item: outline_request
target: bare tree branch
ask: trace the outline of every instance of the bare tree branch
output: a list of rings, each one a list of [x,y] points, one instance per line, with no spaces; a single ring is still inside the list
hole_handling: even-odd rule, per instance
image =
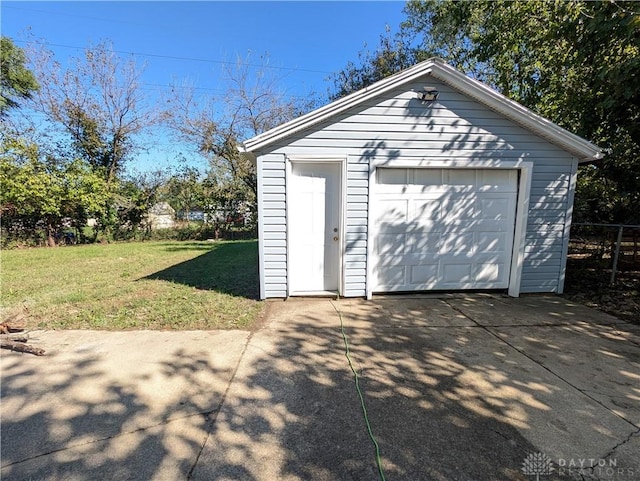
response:
[[[232,181],[240,181],[252,192],[255,200],[257,175],[253,163],[239,155],[238,146],[241,141],[288,121],[310,109],[312,102],[301,103],[298,99],[289,96],[277,86],[281,79],[266,74],[264,68],[254,71],[247,60],[239,59],[233,67],[227,67],[225,71],[226,80],[230,86],[224,95],[216,102],[212,99],[196,99],[194,88],[188,85],[174,86],[172,98],[168,99],[169,109],[167,113],[169,123],[180,139],[196,146],[199,152],[208,159],[212,167],[218,174],[227,175]],[[265,68],[269,59],[262,57],[262,64]]]

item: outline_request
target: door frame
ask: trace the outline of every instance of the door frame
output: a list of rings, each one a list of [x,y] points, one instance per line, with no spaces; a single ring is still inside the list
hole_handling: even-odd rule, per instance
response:
[[[525,242],[533,165],[531,161],[493,159],[489,160],[439,160],[374,158],[370,160],[369,173],[369,201],[367,247],[366,297],[371,300],[373,292],[373,267],[377,260],[373,246],[378,229],[374,222],[377,205],[376,198],[377,183],[376,172],[379,167],[415,169],[420,168],[455,169],[504,169],[519,170],[519,175],[515,221],[508,287],[508,296],[519,297],[525,253]]]
[[[295,202],[295,199],[290,199],[290,188],[293,176],[293,165],[298,163],[317,164],[338,164],[339,177],[338,181],[340,194],[338,204],[338,212],[339,238],[337,266],[338,284],[338,295],[342,296],[344,291],[344,264],[346,220],[344,209],[347,204],[346,199],[346,182],[347,156],[341,156],[286,155],[285,178],[285,190],[286,194],[285,201],[286,223],[287,234],[286,236],[287,292],[287,297],[298,295],[313,295],[314,293],[296,291],[292,288],[290,275],[291,271],[291,256],[290,241],[291,223],[290,208],[291,202]],[[327,294],[330,292],[319,292],[315,294]]]

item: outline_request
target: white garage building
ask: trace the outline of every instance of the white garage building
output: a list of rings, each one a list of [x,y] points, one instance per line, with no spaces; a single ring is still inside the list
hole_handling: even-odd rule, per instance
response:
[[[504,289],[511,295],[534,292],[562,292],[577,168],[578,163],[602,157],[599,147],[567,131],[445,64],[440,59],[430,59],[244,142],[245,154],[256,160],[258,179],[260,286],[261,298],[334,293],[347,297],[370,296],[375,293],[416,291]]]

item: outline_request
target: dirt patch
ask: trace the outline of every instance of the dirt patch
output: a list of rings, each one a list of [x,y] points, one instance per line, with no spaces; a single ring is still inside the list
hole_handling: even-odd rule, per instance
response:
[[[609,259],[601,260],[588,256],[570,254],[567,263],[567,272],[564,297],[611,314],[621,319],[627,320],[640,325],[640,266],[630,260],[620,262],[614,285],[610,285],[611,271]]]

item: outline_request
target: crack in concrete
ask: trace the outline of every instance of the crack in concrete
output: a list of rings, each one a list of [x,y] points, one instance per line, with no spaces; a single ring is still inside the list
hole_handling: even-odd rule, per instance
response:
[[[582,389],[575,385],[532,357],[522,350],[515,346],[495,332],[480,323],[471,317],[458,307],[451,304],[448,300],[444,299],[444,302],[448,305],[455,311],[459,313],[486,331],[486,332],[542,368],[549,373],[602,407],[617,417],[621,419],[635,428],[638,429],[636,425],[614,411]],[[501,328],[506,326],[497,326]]]
[[[598,466],[588,466],[583,468],[581,467],[577,473],[582,481],[602,481],[605,479],[611,479],[610,477],[602,478],[596,474],[596,469],[599,469]],[[632,437],[636,435],[640,435],[640,430],[630,433],[625,439],[612,448],[609,452],[604,455],[601,459],[608,459],[612,458],[616,450],[617,449],[625,444],[630,441]]]
[[[607,396],[612,399],[615,399],[628,400],[628,396],[619,395],[615,395],[605,391],[601,391],[593,389],[584,388],[581,392],[587,393],[591,393],[597,395]],[[634,385],[630,383],[615,383],[619,385],[632,386]]]
[[[153,429],[159,426],[164,426],[169,424],[196,416],[207,416],[215,412],[216,410],[204,412],[198,412],[182,416],[170,418],[154,424],[144,426],[134,429],[95,439],[89,440],[85,442],[74,444],[70,444],[63,447],[46,452],[27,457],[16,461],[1,465],[0,468],[4,468],[16,465],[56,453],[66,451],[72,449],[118,438],[124,436]]]
[[[232,374],[221,399],[216,408],[209,411],[199,412],[182,416],[170,418],[154,424],[145,426],[135,429],[95,439],[80,443],[67,445],[61,448],[42,453],[5,464],[0,466],[0,468],[5,468],[27,462],[36,459],[72,449],[118,438],[127,435],[145,431],[174,422],[190,418],[196,416],[204,416],[206,423],[206,435],[198,451],[196,458],[189,471],[186,478],[187,481],[191,479],[196,466],[210,436],[218,416],[226,400],[226,397],[235,378],[241,362],[247,350],[249,343],[253,336],[253,330],[248,336]]]
[[[207,425],[206,434],[193,463],[187,474],[186,479],[188,481],[192,480],[195,469],[214,428],[217,420],[218,415],[226,401],[227,395],[234,381],[240,365],[246,353],[248,347],[253,337],[255,331],[251,331],[244,345],[233,372],[219,403],[216,409],[203,414],[208,418]]]
[[[637,430],[632,432],[623,440],[614,446],[602,459],[606,459],[613,456],[614,452],[621,447],[631,441],[631,439],[635,436],[640,436],[640,428]]]

